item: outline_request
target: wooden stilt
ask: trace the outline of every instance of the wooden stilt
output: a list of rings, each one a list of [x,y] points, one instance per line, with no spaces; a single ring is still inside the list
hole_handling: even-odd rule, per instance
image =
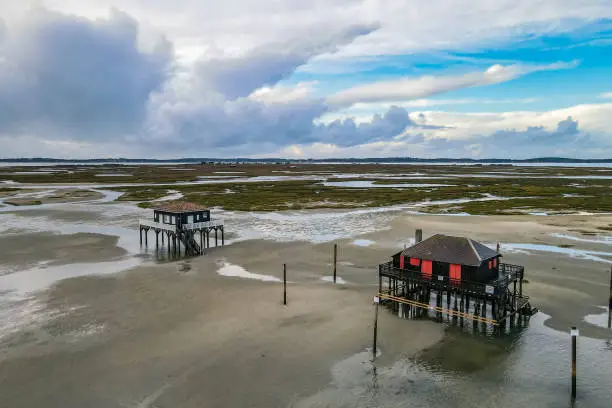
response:
[[[218,231],[216,227],[215,229],[215,247],[219,246],[218,245]]]
[[[223,247],[224,245],[224,227],[221,227],[221,243]]]

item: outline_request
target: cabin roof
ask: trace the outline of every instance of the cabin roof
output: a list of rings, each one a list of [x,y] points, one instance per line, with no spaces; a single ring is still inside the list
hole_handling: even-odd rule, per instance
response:
[[[496,251],[491,249],[477,241],[464,237],[458,237],[439,234],[435,235],[420,242],[411,247],[407,248],[400,253],[404,256],[454,264],[458,264],[472,266],[480,266],[483,261],[496,257],[501,255]]]
[[[153,208],[155,209],[153,210],[174,213],[198,212],[208,210],[208,208],[204,206],[194,203],[183,201],[170,201],[172,202],[165,203]]]

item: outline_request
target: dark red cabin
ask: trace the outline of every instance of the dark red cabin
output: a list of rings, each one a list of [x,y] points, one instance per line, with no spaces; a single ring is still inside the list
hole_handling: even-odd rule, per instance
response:
[[[499,273],[499,259],[501,255],[496,251],[470,238],[449,236],[437,234],[398,253],[393,256],[393,267],[421,272],[423,279],[438,279],[437,276],[448,277],[451,282],[457,283],[465,281],[485,283],[497,280]]]

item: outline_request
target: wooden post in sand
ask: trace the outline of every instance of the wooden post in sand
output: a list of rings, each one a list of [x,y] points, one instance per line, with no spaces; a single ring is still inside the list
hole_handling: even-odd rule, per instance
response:
[[[337,244],[334,244],[333,261],[333,280],[334,284],[336,283],[337,271]]]
[[[578,335],[578,331],[575,326],[571,328],[570,336],[571,334],[571,343],[572,365],[572,369],[571,392],[571,396],[572,400],[575,400],[576,396],[576,352],[577,346],[576,344]]]
[[[286,277],[287,273],[286,268],[286,264],[283,264],[283,305],[287,305],[287,294]]]
[[[611,266],[610,281],[609,300],[608,320],[608,328],[612,328],[612,268]]]
[[[372,357],[372,361],[375,361],[377,353],[377,331],[378,311],[380,299],[377,295],[375,298],[374,296],[375,310],[375,315],[373,333],[373,344],[372,351],[373,349]]]

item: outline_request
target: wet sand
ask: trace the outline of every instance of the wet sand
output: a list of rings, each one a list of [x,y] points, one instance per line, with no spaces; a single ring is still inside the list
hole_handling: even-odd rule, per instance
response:
[[[147,406],[216,407],[251,406],[255,407],[286,406],[296,399],[317,391],[329,382],[331,366],[337,361],[367,348],[371,340],[372,308],[370,288],[332,285],[320,282],[302,283],[302,277],[292,274],[288,291],[289,305],[281,305],[281,285],[235,278],[219,277],[212,257],[189,262],[190,268],[174,263],[152,267],[142,267],[116,276],[79,278],[61,282],[47,294],[49,308],[77,309],[42,329],[52,338],[32,340],[5,355],[0,370],[3,397],[21,407],[43,406],[51,395],[56,406],[69,407]],[[432,322],[411,322],[393,327],[394,316],[381,314],[381,324],[394,329],[379,343],[388,358],[413,353],[442,339],[443,329]],[[73,344],[74,333],[92,327],[100,329],[100,333]],[[235,248],[227,247],[213,255],[219,257]]]
[[[364,404],[361,392],[371,397],[375,392],[364,384],[371,380],[371,365],[366,363],[371,340],[374,309],[371,302],[377,286],[377,265],[405,244],[410,244],[415,228],[423,228],[426,236],[438,233],[467,235],[491,243],[501,241],[505,262],[524,264],[529,282],[523,289],[550,319],[540,319],[547,326],[565,332],[570,325],[579,325],[582,335],[595,339],[611,339],[609,330],[580,321],[587,314],[596,312],[606,299],[610,263],[576,258],[557,253],[530,251],[526,253],[505,248],[505,243],[539,243],[553,246],[574,244],[585,250],[611,252],[608,244],[576,241],[550,236],[578,228],[593,231],[612,222],[609,216],[535,217],[531,216],[457,217],[401,214],[382,230],[352,238],[336,240],[339,245],[338,272],[347,284],[333,285],[321,279],[331,274],[332,243],[282,242],[258,239],[236,242],[194,259],[158,263],[147,261],[135,268],[114,275],[80,277],[64,280],[33,296],[56,315],[38,326],[26,328],[7,344],[0,343],[0,395],[14,407],[243,407],[403,406],[411,401],[417,406],[456,406],[457,401],[471,402],[472,406],[505,405],[492,396],[475,402],[462,394],[455,399],[445,392],[431,391],[432,400],[414,399],[415,389],[430,390],[433,375],[414,363],[415,358],[428,364],[444,361],[442,378],[464,372],[475,375],[482,387],[492,386],[485,377],[512,358],[510,345],[463,337],[452,328],[429,321],[400,320],[382,308],[379,319],[381,356],[377,363],[382,388],[396,396]],[[44,258],[62,262],[62,250],[71,256],[65,262],[99,261],[125,257],[115,238],[88,234],[59,235],[32,234],[19,236],[46,256],[24,250],[16,259],[31,263]],[[288,306],[282,306],[282,286],[278,283],[218,275],[221,265],[237,265],[254,274],[282,277],[282,263],[288,263]],[[79,217],[68,210],[50,210],[46,216],[59,220],[72,220]],[[536,324],[526,332],[539,336],[554,336]],[[583,406],[596,407],[606,397],[599,394]],[[21,249],[21,245],[2,248],[2,256]],[[543,406],[558,406],[543,399]]]
[[[87,262],[99,262],[119,259],[128,254],[123,248],[117,247],[118,237],[96,234],[79,233],[67,235],[62,235],[50,233],[27,233],[19,234],[0,236],[0,246],[2,250],[2,267],[12,271],[24,269],[33,265],[53,266]],[[0,269],[0,276],[3,270]]]

